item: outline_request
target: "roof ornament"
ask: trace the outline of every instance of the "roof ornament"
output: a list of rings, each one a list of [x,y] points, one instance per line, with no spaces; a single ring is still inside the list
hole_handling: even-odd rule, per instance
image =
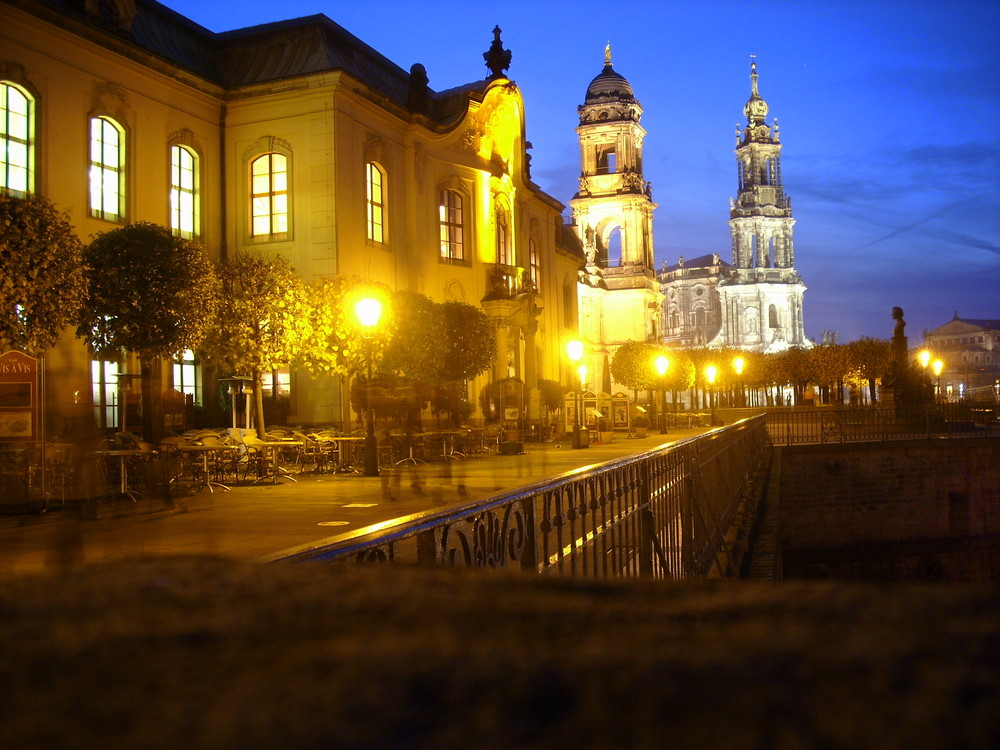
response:
[[[607,42],[605,49],[605,67],[611,67],[612,63],[611,48],[610,41]]]
[[[504,71],[509,68],[512,55],[511,50],[504,50],[500,37],[502,31],[498,25],[493,30],[494,39],[489,50],[483,54],[486,66],[492,73],[486,80],[504,77]]]

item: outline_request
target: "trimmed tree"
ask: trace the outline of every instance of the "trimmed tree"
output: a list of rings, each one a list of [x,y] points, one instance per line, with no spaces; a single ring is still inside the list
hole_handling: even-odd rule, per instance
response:
[[[77,324],[86,293],[87,286],[83,266],[83,245],[74,232],[67,215],[59,211],[51,201],[33,193],[23,198],[0,194],[0,353],[15,348],[37,357],[53,346],[66,329]]]
[[[232,374],[248,374],[253,384],[255,424],[260,436],[266,432],[262,392],[262,374],[289,365],[301,351],[304,341],[311,333],[307,285],[296,273],[287,259],[281,256],[267,256],[246,252],[240,252],[217,265],[220,293],[219,307],[202,346],[205,359]]]
[[[206,253],[200,244],[174,235],[167,227],[143,222],[120,227],[97,235],[84,252],[89,290],[78,331],[98,353],[105,356],[118,355],[123,351],[135,352],[140,358],[144,440],[157,442],[162,432],[161,388],[160,384],[161,360],[198,346],[207,328],[213,324],[217,300],[216,275]]]

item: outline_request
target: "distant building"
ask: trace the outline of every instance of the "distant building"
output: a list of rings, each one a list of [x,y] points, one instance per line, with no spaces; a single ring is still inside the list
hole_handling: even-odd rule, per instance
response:
[[[932,358],[940,358],[944,364],[940,379],[941,394],[950,399],[972,397],[997,399],[1000,394],[1000,320],[974,319],[962,319],[956,311],[953,319],[940,327],[924,332],[924,347],[931,352]]]
[[[751,95],[744,108],[747,124],[737,135],[738,194],[730,203],[730,226],[732,238],[732,263],[723,262],[717,253],[686,260],[681,257],[675,265],[664,265],[658,276],[663,296],[663,341],[676,346],[733,347],[765,352],[779,351],[792,347],[810,348],[812,344],[805,336],[803,314],[804,285],[795,267],[791,200],[784,190],[780,158],[781,147],[776,119],[771,127],[765,122],[769,107],[759,93],[755,61],[751,65]]]
[[[496,322],[498,356],[492,371],[471,383],[471,403],[488,382],[516,375],[532,390],[540,378],[569,381],[561,342],[577,333],[577,274],[584,261],[578,242],[563,228],[563,205],[531,182],[522,93],[505,73],[510,58],[496,28],[484,78],[447,91],[434,91],[421,64],[405,71],[322,14],[215,34],[152,0],[13,0],[3,2],[0,67],[4,130],[0,151],[6,154],[0,190],[42,193],[67,212],[81,239],[135,221],[151,221],[200,241],[215,260],[242,250],[284,255],[307,281],[331,275],[372,279],[440,301],[455,300],[479,306]],[[68,379],[49,394],[53,412],[66,416],[91,410],[102,427],[116,427],[113,403],[118,363],[95,362],[80,341],[67,336],[56,357]],[[351,422],[345,381],[286,369],[271,375],[264,389],[289,395],[291,423]],[[166,388],[183,391],[201,403],[218,401],[215,377],[238,373],[209,373],[188,353],[163,371]]]

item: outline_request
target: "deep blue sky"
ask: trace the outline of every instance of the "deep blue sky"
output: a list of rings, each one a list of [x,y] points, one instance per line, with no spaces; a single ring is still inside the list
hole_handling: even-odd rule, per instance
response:
[[[566,203],[576,190],[579,171],[576,111],[592,78],[602,71],[605,44],[611,41],[614,69],[630,81],[643,108],[645,177],[654,184],[656,264],[716,252],[731,261],[727,199],[735,193],[734,130],[749,94],[749,55],[757,55],[761,94],[780,123],[785,188],[794,203],[796,265],[806,283],[805,320],[807,335],[818,341],[822,330],[835,331],[841,344],[865,335],[888,338],[892,331],[891,307],[904,307],[910,345],[953,317],[1000,319],[1000,2],[993,0],[824,2],[819,0],[733,2],[684,0],[482,2],[375,0],[342,3],[313,0],[166,0],[165,4],[215,32],[322,12],[407,71],[414,62],[424,63],[433,89],[442,90],[487,76],[482,57],[498,24],[513,60],[508,73],[524,93],[534,181],[554,197]]]

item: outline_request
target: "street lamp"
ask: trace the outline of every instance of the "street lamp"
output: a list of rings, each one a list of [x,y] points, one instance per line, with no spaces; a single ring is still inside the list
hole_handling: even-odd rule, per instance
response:
[[[574,418],[572,448],[582,448],[587,446],[583,445],[581,439],[581,415],[582,393],[587,371],[586,365],[580,363],[583,355],[584,347],[583,343],[578,340],[573,340],[567,343],[567,354],[578,376],[579,388],[575,389],[574,400]]]
[[[929,350],[924,349],[919,352],[918,356],[918,360],[923,369],[926,370],[930,362],[931,354]]]
[[[372,356],[373,334],[381,316],[382,306],[378,300],[373,298],[364,298],[355,303],[355,313],[362,327],[362,335],[367,344],[366,421],[366,433],[364,447],[364,476],[379,476],[377,445],[374,426],[374,413],[372,401]]]
[[[937,382],[937,400],[941,400],[941,395],[940,376],[943,369],[943,363],[941,359],[935,359],[932,366]]]
[[[708,393],[710,402],[710,424],[714,427],[716,423],[715,408],[715,401],[713,397],[713,388],[718,372],[717,368],[713,365],[706,366],[705,374],[709,389]]]
[[[654,365],[660,380],[662,397],[661,402],[661,434],[667,434],[666,405],[666,387],[663,381],[669,366],[669,361],[666,356],[661,355],[654,360]]]
[[[734,359],[733,365],[736,373],[740,396],[738,402],[739,406],[744,407],[746,406],[746,394],[743,386],[742,375],[745,364],[745,360],[739,356]]]

